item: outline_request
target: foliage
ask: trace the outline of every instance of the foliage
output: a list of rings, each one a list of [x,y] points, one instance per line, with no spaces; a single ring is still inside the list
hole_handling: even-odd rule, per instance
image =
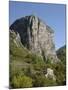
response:
[[[61,61],[61,65],[58,64],[58,68],[56,69],[58,69],[58,73],[56,73],[57,75],[57,82],[59,85],[63,84],[61,85],[66,85],[66,45],[64,45],[64,46],[57,50],[57,55],[58,57]],[[59,77],[59,75],[60,75],[60,76]]]
[[[66,64],[66,45],[64,45],[64,46],[57,50],[57,55],[59,59],[64,63],[62,64]]]
[[[25,76],[18,75],[20,76],[15,76],[12,78],[11,85],[15,88],[21,88],[32,87],[32,79],[30,77],[23,75]]]
[[[39,87],[50,86],[61,85],[65,85],[66,77],[66,65],[62,62],[58,63],[54,63],[52,65],[50,61],[52,60],[48,59],[47,62],[45,59],[44,61],[42,57],[32,53],[26,49],[23,45],[21,47],[21,44],[18,48],[16,45],[13,40],[15,40],[15,35],[13,38],[13,35],[11,39],[10,37],[11,44],[10,42],[10,79],[9,77],[10,81],[10,87],[13,88],[23,88],[28,87],[26,88],[31,87]],[[45,77],[45,75],[47,72],[47,68],[49,68],[53,69],[54,73],[56,77],[56,81],[53,80]],[[61,61],[63,59],[64,62],[64,58],[62,56],[63,54],[61,55],[62,59],[61,57]],[[65,57],[65,54],[64,55]]]
[[[64,81],[66,80],[66,70],[64,69],[66,69],[64,64],[62,63],[56,63],[58,64],[54,65],[54,69],[56,69],[54,71],[56,75],[56,82],[60,85],[64,85]]]
[[[53,86],[58,85],[55,83],[57,82],[53,80],[45,77],[44,75],[38,74],[40,75],[36,74],[34,77],[34,84],[33,82],[34,87],[40,87],[49,86]]]

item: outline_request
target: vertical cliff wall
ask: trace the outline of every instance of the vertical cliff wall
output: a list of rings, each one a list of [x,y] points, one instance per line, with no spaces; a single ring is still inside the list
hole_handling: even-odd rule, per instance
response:
[[[57,55],[56,57],[55,44],[53,39],[54,37],[54,31],[47,25],[41,20],[37,17],[32,15],[30,16],[26,16],[15,21],[10,27],[10,29],[17,33],[18,34],[19,33],[21,40],[22,44],[32,52],[36,54],[40,55],[46,60],[50,59],[52,63],[53,62],[57,62],[58,60]]]

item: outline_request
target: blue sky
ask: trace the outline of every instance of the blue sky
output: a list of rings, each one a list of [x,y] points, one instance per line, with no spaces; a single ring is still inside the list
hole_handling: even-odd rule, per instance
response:
[[[65,19],[66,15],[65,12],[66,6],[63,4],[50,4],[44,3],[46,4],[42,3],[37,3],[23,2],[14,1],[10,1],[9,4],[9,25],[11,25],[15,20],[24,16],[33,14],[37,16],[44,22],[50,26],[54,31],[55,32],[54,35],[55,46],[56,48],[57,49],[63,46],[63,44],[64,46],[66,42],[65,39],[66,35],[65,37],[66,31],[66,26],[65,21],[66,23]]]

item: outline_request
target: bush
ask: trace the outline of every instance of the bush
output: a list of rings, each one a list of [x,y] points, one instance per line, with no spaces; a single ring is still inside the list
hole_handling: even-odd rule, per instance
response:
[[[14,88],[27,88],[32,87],[32,79],[29,77],[24,75],[24,76],[19,75],[19,76],[16,77],[16,76],[13,77],[11,83],[11,87]]]
[[[62,63],[56,63],[58,64],[53,64],[54,74],[55,72],[57,85],[64,85],[64,83],[66,79],[66,74],[65,65]]]
[[[34,79],[34,81],[33,86],[36,87],[42,87],[49,86],[53,86],[58,85],[55,83],[57,82],[51,79],[46,78],[44,75],[36,75]]]

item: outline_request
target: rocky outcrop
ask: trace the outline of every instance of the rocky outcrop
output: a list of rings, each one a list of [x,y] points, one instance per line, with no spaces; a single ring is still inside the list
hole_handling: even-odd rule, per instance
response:
[[[45,74],[46,78],[49,78],[54,80],[55,82],[56,80],[56,76],[55,78],[54,72],[51,68],[47,68],[47,74]]]
[[[15,33],[14,30],[10,30],[9,32],[10,36],[10,45],[13,45],[11,44],[12,42],[15,43],[16,46],[18,47],[22,46],[21,39],[19,33]]]
[[[34,53],[35,53],[42,56],[44,59],[45,60],[50,59],[52,63],[55,62],[59,61],[59,60],[56,55],[55,49],[55,45],[53,40],[54,36],[54,31],[47,25],[41,21],[38,17],[32,15],[30,16],[26,16],[22,18],[15,21],[10,27],[11,30],[14,30],[14,32],[19,33],[21,40],[22,44],[26,47],[31,51]]]

